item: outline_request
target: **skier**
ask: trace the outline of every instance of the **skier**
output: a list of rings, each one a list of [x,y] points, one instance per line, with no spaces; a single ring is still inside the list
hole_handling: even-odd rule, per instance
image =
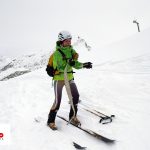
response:
[[[62,93],[63,86],[65,85],[64,80],[64,70],[67,63],[68,63],[68,68],[67,73],[70,86],[71,92],[73,99],[73,103],[74,109],[72,108],[73,107],[70,108],[69,119],[70,120],[72,124],[76,125],[80,124],[80,122],[77,117],[78,106],[79,96],[78,90],[74,81],[73,70],[73,68],[78,69],[85,68],[89,69],[92,68],[92,63],[90,62],[82,63],[78,61],[78,54],[73,48],[71,44],[71,40],[72,38],[71,34],[67,31],[63,31],[58,34],[58,40],[56,43],[56,49],[54,53],[53,54],[53,60],[50,60],[53,62],[54,74],[53,78],[54,82],[54,87],[55,99],[53,104],[51,108],[48,116],[47,125],[53,130],[57,130],[57,126],[55,125],[55,121],[56,115],[59,109],[61,101]],[[48,74],[51,72],[51,68],[49,64],[48,63],[46,70]],[[75,112],[75,114],[74,114],[74,110],[76,111]]]

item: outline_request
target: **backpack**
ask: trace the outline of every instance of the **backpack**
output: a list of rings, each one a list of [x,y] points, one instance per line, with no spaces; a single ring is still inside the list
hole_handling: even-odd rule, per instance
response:
[[[59,74],[59,70],[58,72],[56,68],[55,70],[53,67],[53,57],[54,53],[52,54],[50,55],[52,56],[50,56],[46,70],[47,74],[51,77],[54,77],[55,74]],[[66,60],[66,57],[64,53],[59,49],[58,50],[61,54],[64,60],[65,58]]]

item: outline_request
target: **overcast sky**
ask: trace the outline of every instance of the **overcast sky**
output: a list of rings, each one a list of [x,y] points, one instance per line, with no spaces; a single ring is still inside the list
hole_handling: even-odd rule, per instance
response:
[[[150,0],[0,0],[0,55],[6,55],[13,56],[36,51],[41,50],[49,50],[54,48],[57,38],[58,32],[62,30],[68,30],[73,34],[74,38],[78,35],[84,38],[88,41],[90,45],[95,46],[99,46],[104,45],[128,36],[133,34],[137,32],[136,24],[133,24],[133,20],[136,19],[139,21],[141,30],[150,27]]]

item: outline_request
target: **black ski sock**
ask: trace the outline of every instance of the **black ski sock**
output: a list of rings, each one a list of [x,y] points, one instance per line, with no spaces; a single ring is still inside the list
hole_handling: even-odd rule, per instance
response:
[[[54,123],[55,121],[56,116],[57,112],[51,111],[50,112],[48,116],[47,125],[49,125],[49,123]]]

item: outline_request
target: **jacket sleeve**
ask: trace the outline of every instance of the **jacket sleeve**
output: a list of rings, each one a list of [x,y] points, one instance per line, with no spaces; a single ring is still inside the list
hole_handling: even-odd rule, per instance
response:
[[[73,66],[75,69],[79,69],[83,68],[83,63],[79,62],[78,59],[79,55],[74,49],[73,52],[73,57],[72,55],[74,62],[75,60],[75,65]]]

